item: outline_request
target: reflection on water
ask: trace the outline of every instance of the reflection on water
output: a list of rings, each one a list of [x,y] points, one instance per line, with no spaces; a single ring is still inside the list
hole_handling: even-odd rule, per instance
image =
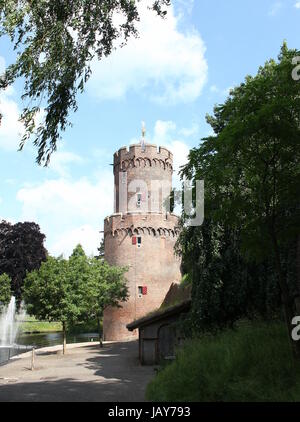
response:
[[[55,345],[62,344],[63,340],[63,332],[50,332],[52,333],[28,334],[19,335],[17,343],[21,345],[29,345],[33,346],[37,348],[51,346]],[[82,334],[67,334],[67,343],[74,343],[87,342],[92,340],[97,341],[98,337],[97,333],[84,333]]]
[[[6,362],[9,358],[18,354],[26,352],[28,348],[21,346],[29,346],[29,351],[32,347],[39,348],[57,345],[62,344],[63,340],[63,336],[62,332],[53,332],[51,333],[30,334],[26,334],[20,335],[17,339],[17,344],[22,347],[10,348],[0,348],[0,364]],[[77,343],[94,341],[98,341],[98,333],[83,333],[81,334],[67,334],[67,343]]]

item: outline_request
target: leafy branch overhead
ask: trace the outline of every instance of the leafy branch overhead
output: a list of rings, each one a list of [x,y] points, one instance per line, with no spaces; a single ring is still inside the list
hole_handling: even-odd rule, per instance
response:
[[[0,90],[5,89],[21,77],[24,81],[24,90],[22,98],[27,104],[22,111],[21,120],[25,127],[25,133],[21,141],[20,150],[33,135],[33,143],[38,149],[37,160],[39,164],[47,164],[53,151],[55,151],[62,131],[70,124],[69,115],[77,110],[77,92],[83,92],[86,84],[91,75],[91,62],[95,57],[99,60],[111,54],[116,44],[123,47],[131,36],[139,36],[135,25],[139,20],[138,4],[144,0],[0,0],[0,36],[9,36],[17,55],[15,62],[7,67],[4,74],[0,78]],[[151,7],[159,16],[164,17],[166,13],[166,7],[170,5],[170,0],[153,0]],[[123,21],[116,24],[115,13],[123,15]],[[42,122],[38,123],[40,111],[43,107],[44,111]]]

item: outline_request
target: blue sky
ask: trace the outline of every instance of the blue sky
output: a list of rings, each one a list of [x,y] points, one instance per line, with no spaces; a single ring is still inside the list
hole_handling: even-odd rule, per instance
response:
[[[147,141],[167,146],[174,152],[176,168],[185,163],[189,149],[199,144],[201,138],[209,134],[210,130],[205,121],[205,113],[211,113],[214,105],[223,102],[230,88],[240,83],[247,74],[254,74],[267,59],[277,57],[282,41],[286,39],[290,48],[299,48],[300,1],[294,0],[174,0],[166,21],[162,21],[145,8],[141,7],[140,39],[130,41],[128,46],[113,53],[108,59],[93,63],[93,74],[85,93],[78,97],[79,110],[72,118],[73,127],[65,132],[57,153],[54,154],[49,168],[39,167],[35,162],[36,150],[29,143],[22,152],[16,151],[23,126],[17,121],[22,105],[20,83],[0,95],[0,110],[4,116],[0,130],[0,218],[15,222],[20,221],[36,221],[47,236],[46,246],[50,253],[68,255],[76,244],[81,242],[88,253],[95,253],[100,241],[99,231],[103,229],[103,218],[113,212],[112,154],[120,147],[140,140],[141,121],[146,121]],[[0,71],[14,59],[8,39],[1,39],[0,44]]]

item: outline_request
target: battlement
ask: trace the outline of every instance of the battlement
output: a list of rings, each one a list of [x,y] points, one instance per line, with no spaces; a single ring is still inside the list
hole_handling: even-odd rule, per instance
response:
[[[177,215],[168,213],[164,215],[157,213],[146,213],[148,214],[132,213],[123,214],[121,213],[117,213],[105,218],[104,225],[104,235],[110,234],[114,236],[120,232],[125,232],[129,234],[132,234],[136,232],[136,234],[143,233],[153,234],[154,236],[167,235],[165,234],[176,236],[178,233],[178,224],[179,220]]]
[[[173,155],[167,148],[155,145],[156,144],[145,144],[143,148],[141,144],[133,144],[128,147],[123,147],[118,150],[114,155],[114,165],[120,164],[123,160],[130,160],[138,158],[146,158],[151,160],[155,159],[172,162],[173,160]]]

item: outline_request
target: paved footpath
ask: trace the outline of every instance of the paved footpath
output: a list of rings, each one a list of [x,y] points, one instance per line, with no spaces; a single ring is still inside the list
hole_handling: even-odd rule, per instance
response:
[[[93,401],[98,402],[145,401],[145,390],[148,383],[155,375],[154,368],[140,365],[137,358],[138,350],[138,345],[136,341],[117,343],[105,343],[101,350],[98,343],[80,344],[67,346],[67,353],[64,357],[61,352],[61,347],[54,347],[38,350],[35,363],[36,370],[31,371],[31,354],[27,353],[20,358],[14,359],[8,364],[0,367],[0,402],[11,401],[31,401],[35,402],[42,401],[69,401],[76,402]]]

